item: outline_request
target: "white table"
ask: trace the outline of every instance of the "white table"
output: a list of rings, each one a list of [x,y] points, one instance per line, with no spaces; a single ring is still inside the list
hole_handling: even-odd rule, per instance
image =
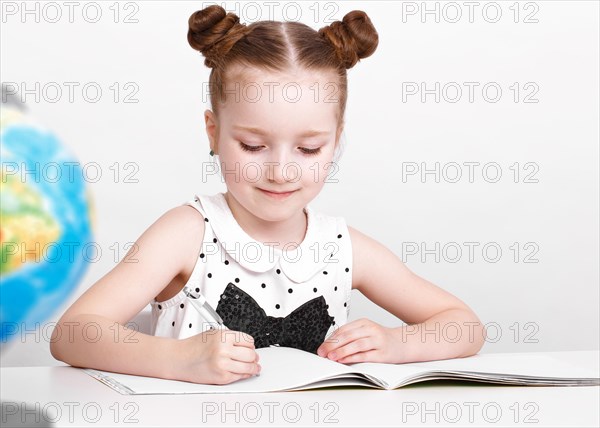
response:
[[[121,395],[88,375],[80,369],[68,366],[50,367],[10,367],[1,369],[1,382],[2,418],[0,426],[18,426],[22,419],[27,426],[126,426],[132,427],[171,426],[326,426],[330,427],[353,426],[495,426],[599,426],[600,387],[528,387],[487,385],[471,382],[431,382],[412,385],[391,392],[364,388],[338,388],[282,393],[248,394],[132,395]],[[547,354],[587,367],[598,367],[599,351],[576,352],[555,352]]]

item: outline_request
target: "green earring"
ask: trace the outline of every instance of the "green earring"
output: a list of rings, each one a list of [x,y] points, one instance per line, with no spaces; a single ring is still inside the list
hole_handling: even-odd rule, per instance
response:
[[[214,156],[214,151],[212,150],[210,150],[209,154],[211,155],[209,156]]]

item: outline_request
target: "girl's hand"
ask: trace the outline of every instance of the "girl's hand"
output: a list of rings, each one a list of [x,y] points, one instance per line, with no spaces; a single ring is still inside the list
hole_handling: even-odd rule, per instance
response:
[[[226,329],[215,329],[204,332],[182,340],[181,345],[182,350],[175,376],[179,380],[197,383],[223,385],[261,373],[261,367],[258,363],[259,356],[256,352],[253,337],[243,332]]]
[[[318,355],[344,364],[351,363],[366,362],[395,363],[402,360],[400,356],[401,349],[399,329],[384,327],[366,318],[362,318],[346,324],[335,331],[321,344],[317,351]]]

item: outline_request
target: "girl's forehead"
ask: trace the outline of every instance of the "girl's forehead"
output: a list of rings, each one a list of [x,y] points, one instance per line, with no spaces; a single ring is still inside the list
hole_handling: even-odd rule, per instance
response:
[[[269,72],[262,70],[248,69],[239,73],[233,73],[225,81],[222,89],[225,103],[221,105],[224,120],[229,123],[238,122],[241,118],[246,122],[258,123],[265,120],[271,123],[276,122],[282,123],[291,121],[317,123],[324,127],[334,126],[339,108],[340,89],[334,73],[298,69],[285,72]]]
[[[332,80],[338,75],[334,70],[312,69],[301,67],[292,67],[279,71],[239,65],[231,68],[227,74],[233,80],[243,81],[246,80],[255,81],[259,80],[278,81],[282,82],[287,81],[317,80],[326,79]]]
[[[306,122],[328,127],[333,126],[340,105],[336,102],[331,100],[335,98],[333,91],[328,101],[323,95],[319,96],[314,87],[306,85],[296,87],[275,86],[270,88],[256,87],[246,90],[242,88],[238,96],[231,93],[226,94],[226,101],[221,108],[222,117],[226,122],[235,123],[241,121],[255,123],[261,122],[278,123],[287,123],[294,122],[298,124]]]

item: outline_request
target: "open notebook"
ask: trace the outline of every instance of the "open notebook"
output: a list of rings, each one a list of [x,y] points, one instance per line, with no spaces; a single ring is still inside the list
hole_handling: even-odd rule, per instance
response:
[[[358,386],[385,389],[394,389],[417,382],[439,379],[476,381],[480,382],[515,385],[552,385],[559,386],[600,385],[599,372],[579,367],[550,356],[532,353],[518,354],[479,354],[471,357],[418,363],[397,364],[371,363],[342,364],[296,348],[272,346],[255,350],[259,355],[262,368],[260,375],[223,385],[211,385],[131,375],[88,369],[82,369],[91,376],[123,394],[185,394],[208,393],[257,393],[302,390],[335,386]]]

